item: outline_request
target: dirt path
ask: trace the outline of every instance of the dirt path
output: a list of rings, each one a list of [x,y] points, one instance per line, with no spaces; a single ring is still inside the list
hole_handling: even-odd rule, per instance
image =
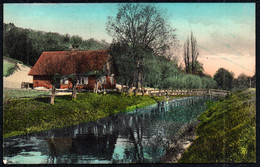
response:
[[[21,87],[21,82],[28,82],[32,83],[33,81],[33,77],[28,75],[28,73],[30,69],[29,67],[23,65],[18,63],[17,66],[18,64],[18,69],[11,75],[7,77],[3,77],[4,79],[3,87],[6,88],[13,88],[20,89]]]

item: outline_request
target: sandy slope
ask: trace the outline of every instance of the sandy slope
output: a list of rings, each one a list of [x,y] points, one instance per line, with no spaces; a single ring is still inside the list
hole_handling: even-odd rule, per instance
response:
[[[17,66],[18,64],[18,69],[11,75],[7,77],[4,77],[4,82],[3,84],[4,88],[21,88],[21,82],[28,82],[32,83],[33,81],[33,77],[28,75],[28,73],[30,69],[29,67],[23,65],[18,63]]]

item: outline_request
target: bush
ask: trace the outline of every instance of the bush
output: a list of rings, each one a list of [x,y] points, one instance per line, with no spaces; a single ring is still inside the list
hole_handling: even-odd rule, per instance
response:
[[[184,85],[185,88],[188,89],[197,89],[202,88],[202,84],[201,80],[199,76],[191,75],[185,75],[182,79],[182,81]]]
[[[205,89],[212,89],[216,88],[217,84],[216,81],[211,78],[205,77],[201,77],[202,84],[202,88]]]

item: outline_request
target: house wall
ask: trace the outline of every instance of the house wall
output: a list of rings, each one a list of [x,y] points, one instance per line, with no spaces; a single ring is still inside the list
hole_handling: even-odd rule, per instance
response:
[[[53,87],[52,86],[50,82],[50,78],[47,76],[33,76],[33,87],[45,87],[49,89]],[[88,84],[86,85],[77,85],[77,89],[81,89],[94,90],[96,82],[95,76],[89,76],[88,79]],[[114,76],[114,84],[111,84],[110,80],[110,76],[106,76],[106,84],[104,84],[101,86],[105,89],[115,89],[116,87],[116,80]],[[61,84],[60,87],[62,89],[72,88],[72,84],[69,80],[68,84]],[[101,88],[99,83],[99,86],[98,84],[99,89]]]
[[[49,89],[53,87],[52,86],[50,81],[50,77],[46,76],[33,76],[33,85],[34,89],[36,87],[44,87]]]

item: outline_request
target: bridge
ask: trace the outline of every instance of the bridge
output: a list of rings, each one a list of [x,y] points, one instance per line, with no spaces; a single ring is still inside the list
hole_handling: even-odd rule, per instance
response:
[[[172,89],[170,90],[146,90],[144,91],[144,95],[159,96],[163,96],[180,95],[202,95],[219,96],[226,96],[230,94],[231,94],[231,92],[226,90],[210,89],[196,89],[176,90]]]

